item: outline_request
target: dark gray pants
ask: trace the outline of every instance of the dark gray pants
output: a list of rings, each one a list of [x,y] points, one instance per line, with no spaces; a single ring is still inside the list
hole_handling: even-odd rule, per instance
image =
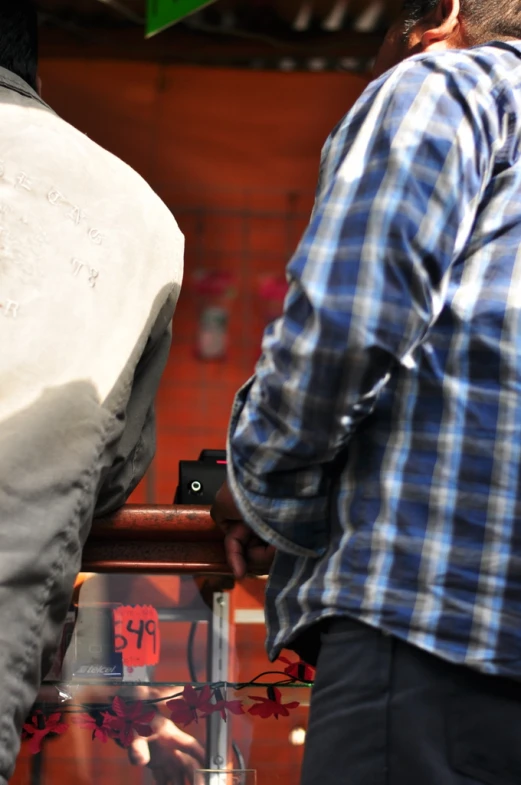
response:
[[[478,785],[521,785],[521,685],[509,680],[485,676],[448,663],[353,620],[337,619],[316,626],[295,648],[309,661],[317,657],[317,676],[313,693],[301,785]]]

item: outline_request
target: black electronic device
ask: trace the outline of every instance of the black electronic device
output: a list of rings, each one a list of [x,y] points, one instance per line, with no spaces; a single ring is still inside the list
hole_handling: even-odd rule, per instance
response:
[[[217,492],[226,479],[226,465],[227,461],[226,450],[203,450],[197,461],[179,461],[179,482],[174,501],[175,504],[184,505],[200,505],[205,506],[213,504]]]

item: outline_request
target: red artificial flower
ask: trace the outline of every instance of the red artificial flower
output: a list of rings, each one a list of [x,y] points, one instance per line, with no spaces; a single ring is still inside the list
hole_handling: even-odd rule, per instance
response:
[[[289,717],[289,711],[299,707],[299,702],[294,702],[283,704],[282,699],[281,691],[275,687],[270,686],[267,690],[268,698],[253,696],[247,696],[252,700],[258,702],[248,710],[250,714],[258,716],[264,719],[274,716],[277,720],[280,716]]]
[[[219,712],[223,720],[227,722],[227,711],[235,715],[241,715],[245,713],[244,710],[242,700],[235,700],[229,701],[225,700],[220,689],[216,688],[214,695],[215,703],[209,705],[210,711],[207,713],[212,713]]]
[[[198,723],[199,718],[198,711],[205,717],[215,711],[215,704],[211,703],[212,694],[210,686],[206,685],[199,691],[190,685],[186,685],[181,695],[166,703],[167,708],[171,711],[171,720],[177,725],[182,724],[185,728],[194,721]]]
[[[22,737],[25,740],[29,740],[29,749],[32,754],[36,754],[40,752],[44,738],[51,734],[61,735],[67,731],[68,725],[62,721],[62,713],[56,713],[46,717],[38,710],[31,718],[30,722],[26,722],[23,726]]]
[[[129,747],[132,743],[136,734],[145,737],[151,736],[154,733],[149,724],[156,715],[155,709],[147,710],[141,701],[131,704],[127,703],[117,696],[113,700],[111,709],[114,714],[106,714],[104,724],[108,731],[108,735],[120,742],[123,747]]]
[[[81,716],[74,719],[74,723],[83,729],[92,731],[92,741],[99,739],[102,743],[106,743],[113,733],[111,733],[110,720],[114,717],[107,712],[103,712],[99,714],[99,719],[88,714],[81,715]]]
[[[307,682],[305,683],[313,682],[315,678],[315,669],[302,660],[300,660],[293,662],[284,657],[279,657],[279,660],[287,665],[283,672],[288,675],[288,676],[298,681]]]

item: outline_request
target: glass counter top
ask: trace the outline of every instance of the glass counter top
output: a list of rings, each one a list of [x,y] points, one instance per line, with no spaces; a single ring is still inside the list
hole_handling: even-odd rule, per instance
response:
[[[263,607],[265,578],[250,578],[236,585],[226,576],[87,574],[80,576],[57,659],[24,726],[21,752],[12,784],[17,785],[59,785],[63,783],[107,785],[154,783],[161,785],[298,785],[307,723],[313,671],[299,662],[296,654],[285,652],[279,661],[270,664],[264,649],[265,629]]]

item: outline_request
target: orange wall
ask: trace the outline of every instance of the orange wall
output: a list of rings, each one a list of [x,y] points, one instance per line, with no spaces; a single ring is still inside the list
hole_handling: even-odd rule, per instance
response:
[[[158,399],[158,454],[146,488],[142,486],[133,499],[170,503],[175,490],[178,460],[196,458],[201,448],[224,448],[227,420],[235,389],[251,374],[258,351],[263,321],[257,287],[261,274],[282,271],[304,227],[312,204],[321,147],[329,132],[358,97],[366,82],[360,77],[340,74],[289,74],[113,62],[47,61],[42,64],[44,98],[64,117],[138,170],[173,210],[187,238],[185,286],[176,317],[172,353]],[[197,324],[197,303],[191,284],[194,269],[201,267],[233,271],[238,295],[232,306],[229,354],[223,363],[202,363],[195,358],[193,347]]]

